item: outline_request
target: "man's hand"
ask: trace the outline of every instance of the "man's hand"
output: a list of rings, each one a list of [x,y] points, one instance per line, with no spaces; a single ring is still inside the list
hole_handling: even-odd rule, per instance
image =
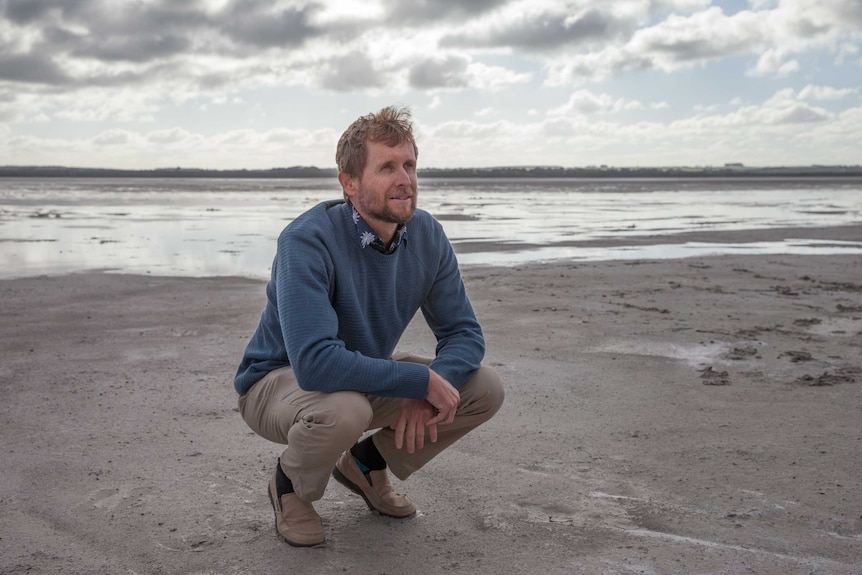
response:
[[[429,422],[434,418],[436,411],[432,405],[425,400],[403,399],[397,421],[393,428],[395,432],[395,449],[401,449],[406,444],[407,451],[412,454],[415,450],[424,448],[425,427],[429,426],[429,439],[434,443],[437,438],[436,424],[429,425]]]
[[[427,426],[429,438],[432,443],[437,441],[437,425],[451,423],[454,419],[457,407],[460,403],[460,394],[451,384],[434,371],[429,369],[430,375],[428,390],[425,400],[419,400],[407,399],[403,400],[397,421],[393,428],[395,432],[395,448],[400,449],[406,444],[408,453],[412,454],[415,450],[424,448],[425,429]]]
[[[426,425],[448,424],[454,420],[456,410],[460,402],[460,393],[449,382],[433,370],[429,368],[430,376],[427,394],[425,400],[437,410],[437,413]],[[436,440],[436,426],[434,432]]]

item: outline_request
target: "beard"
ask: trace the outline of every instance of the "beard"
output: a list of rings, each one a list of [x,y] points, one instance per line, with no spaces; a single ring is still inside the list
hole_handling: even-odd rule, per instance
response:
[[[398,202],[398,206],[393,208],[387,200],[378,201],[370,194],[365,194],[360,191],[352,200],[357,206],[362,214],[366,216],[383,222],[395,224],[403,224],[410,220],[414,215],[417,205],[417,195],[415,191],[412,192],[409,203]]]

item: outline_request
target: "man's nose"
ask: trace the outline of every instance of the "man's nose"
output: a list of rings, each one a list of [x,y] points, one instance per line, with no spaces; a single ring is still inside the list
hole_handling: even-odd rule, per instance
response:
[[[411,185],[412,181],[412,174],[405,168],[400,168],[397,172],[397,176],[396,185],[403,187]]]

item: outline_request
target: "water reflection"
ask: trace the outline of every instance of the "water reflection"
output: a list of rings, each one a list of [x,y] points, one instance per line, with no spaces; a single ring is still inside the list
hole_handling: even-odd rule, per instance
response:
[[[726,253],[862,253],[862,244],[792,240],[739,244],[674,242],[671,235],[695,231],[726,231],[763,228],[857,225],[862,219],[862,181],[838,179],[802,182],[770,181],[595,180],[421,180],[419,205],[439,218],[455,246],[462,264],[511,264],[565,258],[581,260],[667,258]],[[7,179],[0,181],[0,277],[14,277],[89,269],[109,269],[123,272],[202,276],[221,275],[268,276],[277,235],[293,218],[320,201],[340,197],[340,191],[329,180]],[[669,237],[662,245],[634,245],[647,234]],[[611,241],[614,246],[571,246],[571,242]]]

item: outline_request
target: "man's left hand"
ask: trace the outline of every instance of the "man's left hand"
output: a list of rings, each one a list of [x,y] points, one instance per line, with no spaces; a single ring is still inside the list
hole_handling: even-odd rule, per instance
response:
[[[400,449],[406,444],[407,452],[412,454],[415,450],[424,448],[425,430],[428,422],[435,417],[437,410],[426,400],[403,399],[397,421],[393,428],[395,432],[395,448]],[[434,443],[437,439],[437,430],[436,423],[428,426],[429,439]]]

